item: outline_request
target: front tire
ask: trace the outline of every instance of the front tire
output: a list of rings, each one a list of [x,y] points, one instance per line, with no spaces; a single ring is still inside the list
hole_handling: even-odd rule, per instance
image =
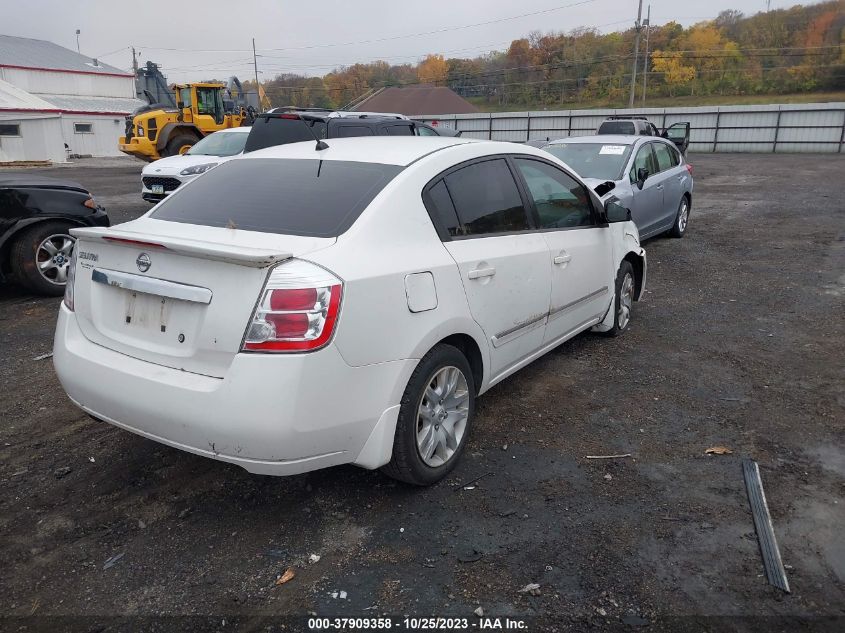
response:
[[[164,157],[185,154],[198,140],[195,136],[185,134],[181,134],[170,139],[166,145],[166,154],[163,154]]]
[[[64,292],[67,279],[67,273],[75,240],[68,232],[70,227],[67,223],[57,222],[41,222],[27,229],[16,239],[11,248],[11,269],[17,281],[31,290],[40,294],[55,296],[61,296]]]
[[[423,357],[413,373],[402,397],[395,435],[391,461],[381,469],[390,477],[419,486],[431,485],[442,479],[453,469],[463,453],[474,417],[476,388],[470,364],[461,351],[451,345],[441,344],[436,346]]]
[[[623,260],[618,271],[615,284],[615,296],[613,305],[614,313],[614,319],[613,328],[603,333],[607,336],[615,337],[624,333],[629,328],[636,287],[636,281],[632,264],[628,260]]]
[[[684,236],[688,225],[690,209],[690,203],[689,199],[686,195],[682,197],[673,226],[668,232],[671,237],[680,238]]]

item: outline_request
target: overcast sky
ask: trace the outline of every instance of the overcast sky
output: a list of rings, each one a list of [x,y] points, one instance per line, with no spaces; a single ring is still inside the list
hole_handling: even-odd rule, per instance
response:
[[[14,11],[4,10],[0,30],[3,34],[43,39],[76,49],[75,29],[80,29],[80,52],[125,70],[131,67],[130,45],[137,47],[140,63],[149,60],[159,63],[171,82],[216,78],[223,79],[234,73],[242,79],[253,78],[251,39],[255,38],[262,81],[286,71],[319,76],[338,66],[381,59],[394,63],[415,62],[429,53],[441,53],[448,57],[472,57],[482,53],[506,48],[510,41],[534,31],[567,31],[581,27],[595,27],[605,32],[626,29],[636,18],[637,0],[432,0],[414,3],[401,0],[371,0],[355,3],[333,0],[312,3],[265,0],[205,0],[201,2],[98,0],[29,0],[16,3]],[[654,25],[674,20],[686,25],[715,17],[722,9],[737,9],[749,15],[766,9],[766,0],[644,0],[644,7],[650,4]],[[795,1],[771,0],[772,9],[795,5]]]

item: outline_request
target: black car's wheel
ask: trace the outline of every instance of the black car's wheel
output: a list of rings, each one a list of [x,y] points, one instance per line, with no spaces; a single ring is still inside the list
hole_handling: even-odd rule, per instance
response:
[[[613,337],[618,336],[625,332],[629,326],[636,288],[636,282],[633,267],[629,261],[626,260],[621,263],[617,276],[615,284],[615,296],[613,305],[614,315],[614,321],[613,328],[603,333],[607,336]]]
[[[673,226],[668,232],[671,237],[680,238],[684,235],[688,225],[690,209],[690,202],[685,194],[680,201],[677,214]]]
[[[75,240],[68,232],[70,225],[60,222],[41,222],[27,229],[16,239],[11,248],[11,269],[18,282],[36,292],[49,295],[59,296],[64,293],[70,261]]]
[[[392,459],[383,469],[386,474],[396,479],[417,485],[430,485],[442,479],[454,468],[465,448],[475,411],[475,385],[470,365],[461,351],[450,345],[442,344],[436,346],[423,357],[411,377],[402,398],[394,440]]]

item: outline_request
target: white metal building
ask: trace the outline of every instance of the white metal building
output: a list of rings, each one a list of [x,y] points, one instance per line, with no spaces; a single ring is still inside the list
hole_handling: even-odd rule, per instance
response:
[[[122,155],[117,148],[118,138],[124,133],[124,117],[142,104],[135,96],[135,79],[133,75],[47,41],[0,35],[0,163],[19,161],[65,161],[69,155],[111,156]]]

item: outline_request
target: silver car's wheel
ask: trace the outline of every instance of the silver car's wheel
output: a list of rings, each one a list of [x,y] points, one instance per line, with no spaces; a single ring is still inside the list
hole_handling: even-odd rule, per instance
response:
[[[683,237],[688,226],[690,211],[690,200],[685,194],[680,201],[675,221],[672,227],[668,232],[672,237],[678,238]]]
[[[626,271],[622,281],[620,292],[617,319],[617,323],[620,330],[624,330],[629,324],[634,301],[635,282],[632,274]]]
[[[469,389],[465,375],[458,367],[447,366],[439,369],[432,377],[420,399],[417,414],[416,436],[417,450],[424,463],[432,467],[438,467],[447,463],[461,444],[466,428],[469,411]]]
[[[49,283],[63,286],[67,281],[67,274],[75,239],[67,234],[52,234],[43,239],[36,249],[36,261],[38,271],[42,278]]]

